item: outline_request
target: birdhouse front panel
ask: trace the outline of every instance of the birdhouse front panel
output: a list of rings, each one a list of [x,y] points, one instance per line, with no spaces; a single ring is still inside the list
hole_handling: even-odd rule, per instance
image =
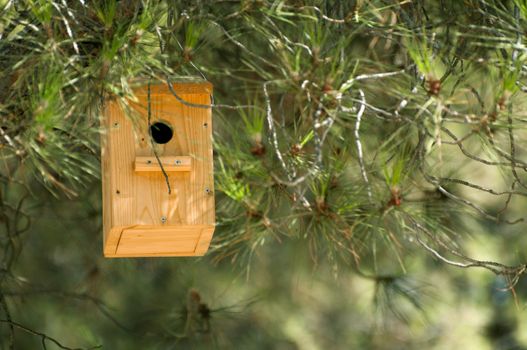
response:
[[[203,255],[207,250],[213,234],[215,221],[212,140],[211,99],[212,87],[209,82],[197,83],[174,83],[172,92],[166,84],[143,86],[134,90],[136,101],[108,100],[105,106],[103,124],[105,128],[102,145],[104,251],[105,257],[180,256]]]

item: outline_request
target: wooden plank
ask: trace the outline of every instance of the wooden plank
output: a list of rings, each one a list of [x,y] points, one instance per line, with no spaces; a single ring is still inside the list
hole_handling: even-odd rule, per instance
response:
[[[194,255],[198,256],[202,256],[206,253],[208,249],[213,236],[214,228],[215,230],[214,226],[210,226],[203,228],[198,239],[198,240],[194,254]]]
[[[159,158],[159,160],[163,166],[164,172],[191,171],[192,165],[192,158],[188,156],[164,156]],[[154,156],[147,157],[143,156],[144,157],[136,157],[134,163],[134,168],[135,172],[163,172],[156,157]]]
[[[193,255],[202,229],[199,225],[193,226],[186,225],[182,226],[162,227],[137,227],[123,230],[116,253],[116,255],[122,255],[139,254],[147,252],[150,254],[159,254],[182,253]]]
[[[158,253],[140,252],[142,253],[130,254],[122,254],[106,255],[103,257],[108,258],[155,258],[176,257],[192,257],[197,256],[193,253],[189,254],[189,253],[182,252],[184,253]]]
[[[105,257],[110,257],[115,255],[119,242],[124,227],[114,227],[107,231],[106,239],[104,242],[104,247],[103,252]]]
[[[101,135],[101,170],[102,192],[103,222],[103,244],[106,248],[106,242],[109,236],[109,232],[112,226],[111,214],[112,210],[111,208],[112,204],[110,190],[111,185],[110,154],[111,152],[107,134],[106,133]],[[109,120],[107,109],[102,115],[100,122],[103,130],[108,130]]]

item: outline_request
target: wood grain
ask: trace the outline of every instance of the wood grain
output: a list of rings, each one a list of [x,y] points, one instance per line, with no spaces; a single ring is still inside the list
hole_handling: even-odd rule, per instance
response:
[[[163,157],[159,157],[159,160],[163,166],[163,168],[166,172],[181,171],[191,171],[192,167],[192,157],[186,156],[165,156]],[[136,157],[134,163],[134,172],[163,172],[156,157]]]
[[[168,188],[155,158],[149,137],[147,115],[148,100],[145,86],[136,90],[137,101],[122,104],[117,100],[107,101],[102,124],[107,132],[103,135],[102,148],[104,248],[105,256],[163,256],[202,255],[208,249],[215,223],[212,151],[212,126],[211,109],[194,107],[182,104],[172,95],[165,84],[151,86],[150,102],[151,108],[151,123],[161,121],[170,125],[174,132],[173,138],[166,144],[155,144],[156,152],[169,168],[167,172],[172,192],[168,195]],[[210,94],[212,90],[210,83],[178,83],[173,86],[178,96],[191,103],[206,105],[210,104]],[[168,163],[177,159],[183,162],[172,168]],[[188,251],[189,240],[194,240],[192,251]]]

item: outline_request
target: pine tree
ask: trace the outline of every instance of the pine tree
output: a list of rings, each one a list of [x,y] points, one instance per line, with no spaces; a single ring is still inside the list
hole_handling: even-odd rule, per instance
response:
[[[299,337],[316,349],[338,344],[337,348],[389,348],[401,323],[414,324],[426,307],[432,276],[446,286],[460,285],[460,289],[493,279],[491,298],[496,319],[509,319],[504,309],[513,300],[518,306],[527,290],[521,277],[527,269],[522,239],[527,191],[525,76],[527,53],[523,40],[527,24],[526,0],[268,1],[0,0],[0,118],[1,188],[0,345],[11,348],[72,344],[89,348],[100,344],[110,348],[170,348],[179,346],[233,348],[302,347]],[[200,261],[102,261],[100,249],[101,229],[99,154],[100,119],[105,101],[117,100],[125,107],[134,97],[133,88],[146,81],[168,83],[188,79],[213,82],[214,155],[218,225],[210,254]],[[280,324],[251,328],[246,319],[272,320],[265,308],[250,312],[251,305],[282,299],[275,286],[295,291],[290,284],[297,270],[306,288],[312,270],[331,278],[316,277],[324,288],[342,281],[369,287],[368,297],[381,313],[361,319],[333,319],[314,333],[315,340],[285,322],[287,318],[304,320],[285,311],[274,314]],[[77,336],[67,335],[64,324],[49,326],[24,306],[24,300],[43,296],[76,303],[75,323],[87,328]],[[514,321],[489,322],[486,335],[497,348],[517,344]],[[36,300],[35,311],[61,313],[56,304]],[[370,325],[355,337],[341,335],[358,322]],[[235,280],[237,295],[226,296],[221,293],[225,282]],[[102,316],[110,330],[88,331]],[[422,348],[408,336],[399,347]],[[374,323],[381,318],[387,327],[380,334]],[[362,301],[354,301],[345,310],[360,310]],[[327,306],[328,314],[338,315],[338,298],[334,310]],[[84,315],[84,308],[97,310],[98,315]],[[351,295],[365,295],[350,287]],[[449,294],[447,286],[437,294]],[[470,291],[458,291],[460,299]]]

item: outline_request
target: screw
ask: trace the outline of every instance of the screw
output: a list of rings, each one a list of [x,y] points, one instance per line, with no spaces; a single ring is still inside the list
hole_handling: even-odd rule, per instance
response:
[[[151,164],[153,162],[151,160],[147,160],[147,164]]]
[[[167,217],[166,216],[162,216],[161,219],[161,223],[164,224],[166,223],[167,219]]]
[[[207,128],[208,127],[208,123],[204,123],[203,126],[203,127]]]
[[[180,165],[181,163],[181,161],[180,160],[176,160],[175,163],[176,165]]]
[[[120,124],[118,122],[114,122],[113,126],[114,124],[114,127],[116,127]]]
[[[207,187],[206,186],[205,191],[207,194],[211,194],[211,190]]]

